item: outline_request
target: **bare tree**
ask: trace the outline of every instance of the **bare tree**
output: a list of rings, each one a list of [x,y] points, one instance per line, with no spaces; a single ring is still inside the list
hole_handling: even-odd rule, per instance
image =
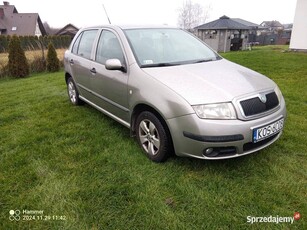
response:
[[[183,5],[179,10],[178,21],[178,25],[182,28],[192,32],[196,26],[198,26],[204,23],[205,23],[209,16],[209,11],[211,10],[211,6],[210,5],[205,8],[201,5],[197,3],[193,3],[192,0],[186,0],[183,4]]]
[[[44,22],[43,24],[46,31],[48,35],[52,35],[56,34],[56,33],[59,29],[58,28],[54,28],[49,25],[48,22]]]

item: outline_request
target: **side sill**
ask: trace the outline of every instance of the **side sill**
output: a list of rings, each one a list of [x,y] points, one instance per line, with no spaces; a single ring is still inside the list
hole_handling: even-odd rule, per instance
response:
[[[121,119],[109,112],[95,104],[85,98],[81,96],[79,96],[81,100],[82,100],[95,108],[101,112],[105,114],[128,128],[130,128],[130,124],[127,122]]]

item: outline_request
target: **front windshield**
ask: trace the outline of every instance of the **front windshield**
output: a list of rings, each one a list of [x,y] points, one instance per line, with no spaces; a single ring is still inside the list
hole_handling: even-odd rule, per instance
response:
[[[166,28],[158,29],[128,29],[124,31],[129,41],[135,56],[138,62],[141,67],[148,67],[167,66],[185,64],[189,64],[201,62],[218,60],[220,57],[203,43],[190,34],[180,29],[170,29]]]

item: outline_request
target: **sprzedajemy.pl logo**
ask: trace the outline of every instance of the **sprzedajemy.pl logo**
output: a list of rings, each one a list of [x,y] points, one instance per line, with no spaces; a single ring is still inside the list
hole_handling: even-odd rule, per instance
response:
[[[247,223],[253,224],[256,223],[277,223],[275,224],[284,223],[289,223],[293,224],[295,219],[297,221],[301,218],[301,214],[299,212],[295,212],[293,216],[294,217],[283,217],[276,215],[278,216],[264,216],[260,217],[252,216],[247,216]]]

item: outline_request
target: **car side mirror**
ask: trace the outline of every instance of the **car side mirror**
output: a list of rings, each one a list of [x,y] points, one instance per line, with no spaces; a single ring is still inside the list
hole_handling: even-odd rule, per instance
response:
[[[125,72],[126,72],[126,68],[124,67],[119,59],[108,59],[107,61],[106,59],[105,68],[108,70],[119,70]]]

